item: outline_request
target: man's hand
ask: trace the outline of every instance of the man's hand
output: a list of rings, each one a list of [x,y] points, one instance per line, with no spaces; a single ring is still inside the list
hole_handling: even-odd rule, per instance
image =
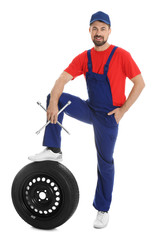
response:
[[[121,107],[122,108],[117,108],[107,114],[110,115],[114,114],[115,119],[117,123],[118,124],[122,118],[125,112],[123,108]]]
[[[47,118],[49,122],[49,119],[52,124],[54,124],[52,123],[56,124],[57,120],[58,115],[57,117],[58,111],[58,106],[53,104],[53,103],[50,102],[50,103],[47,110]]]

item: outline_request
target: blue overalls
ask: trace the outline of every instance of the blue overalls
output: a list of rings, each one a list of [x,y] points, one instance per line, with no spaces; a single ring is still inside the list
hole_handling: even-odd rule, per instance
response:
[[[113,115],[108,116],[107,113],[118,107],[113,106],[111,90],[109,80],[107,75],[109,67],[110,62],[115,51],[117,47],[114,47],[104,67],[104,74],[99,74],[92,72],[92,68],[91,53],[89,49],[87,53],[88,57],[88,71],[86,74],[86,80],[89,99],[85,101],[77,97],[67,93],[62,93],[57,107],[62,108],[69,100],[73,103],[67,107],[58,117],[58,120],[62,123],[64,112],[68,115],[79,120],[89,124],[93,125],[95,140],[95,144],[97,151],[98,167],[97,165],[98,173],[98,178],[95,196],[94,200],[93,205],[97,210],[102,211],[108,211],[111,203],[114,178],[114,163],[113,156],[114,148],[118,132],[118,125]],[[43,146],[61,148],[61,129],[58,124],[50,124],[46,127],[43,142]],[[48,95],[47,100],[47,108],[50,100],[50,95]]]

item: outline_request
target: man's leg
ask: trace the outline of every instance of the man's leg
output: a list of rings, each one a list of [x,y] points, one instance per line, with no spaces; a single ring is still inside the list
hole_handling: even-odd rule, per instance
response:
[[[58,161],[62,161],[62,154],[60,150],[61,144],[61,127],[57,124],[51,124],[51,123],[46,127],[43,142],[43,146],[44,146],[48,147],[41,152],[32,156],[29,156],[28,159],[32,161],[40,161],[49,160]],[[63,112],[58,115],[58,121],[62,123],[64,114],[64,112],[68,115],[76,119],[84,122],[90,124],[92,123],[92,119],[91,115],[92,115],[91,111],[86,102],[79,98],[70,94],[64,93],[62,93],[61,97],[60,97],[58,105],[59,109],[60,109],[69,101],[71,101],[71,103]],[[50,99],[50,95],[48,95],[47,100],[47,107],[48,107]]]
[[[58,120],[61,124],[62,123],[64,114],[64,112],[68,115],[76,119],[90,124],[92,123],[91,118],[91,111],[86,102],[81,99],[80,98],[67,93],[62,93],[61,97],[60,97],[58,105],[59,109],[60,109],[69,101],[71,101],[71,103],[63,112],[58,115]],[[51,147],[56,148],[61,148],[61,127],[57,124],[50,124],[46,127],[43,142],[43,146]],[[47,107],[48,107],[50,99],[50,95],[48,95],[47,100]]]
[[[112,124],[112,117],[111,119],[110,116],[106,116],[106,123],[104,118],[104,120],[96,118],[93,124],[94,128],[95,138],[95,142],[97,150],[98,166],[98,178],[96,191],[94,200],[93,204],[95,208],[99,211],[107,212],[109,210],[112,198],[112,194],[114,179],[114,163],[113,156],[114,148],[118,132],[118,126],[113,127],[109,126],[108,125],[108,121],[110,121],[110,119]]]

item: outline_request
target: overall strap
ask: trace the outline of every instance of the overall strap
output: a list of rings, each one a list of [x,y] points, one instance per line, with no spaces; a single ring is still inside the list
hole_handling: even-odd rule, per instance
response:
[[[91,54],[91,49],[87,51],[88,61],[88,71],[91,72],[92,72],[92,67]]]
[[[112,50],[105,65],[104,68],[104,74],[107,75],[108,70],[110,62],[115,51],[118,47],[115,46]]]

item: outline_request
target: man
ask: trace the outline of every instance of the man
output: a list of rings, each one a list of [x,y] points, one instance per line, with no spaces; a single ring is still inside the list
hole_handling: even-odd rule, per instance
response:
[[[50,124],[46,127],[44,136],[43,145],[47,147],[44,151],[28,158],[33,161],[49,160],[58,161],[62,161],[61,142],[61,128],[56,124],[58,109],[62,108],[69,100],[73,103],[67,107],[64,112],[68,115],[79,120],[93,125],[95,139],[95,143],[97,151],[98,167],[98,178],[96,191],[93,206],[98,210],[97,217],[94,223],[94,228],[102,228],[107,225],[109,218],[108,212],[111,204],[114,176],[114,165],[113,156],[114,148],[118,132],[118,125],[123,116],[137,99],[145,85],[139,69],[129,53],[121,48],[109,44],[107,40],[111,32],[111,24],[109,16],[105,13],[101,12],[97,12],[91,16],[89,32],[90,32],[94,46],[91,50],[85,51],[76,57],[60,76],[56,82],[50,94],[47,99],[47,118],[54,124]],[[85,101],[75,96],[63,92],[64,86],[67,82],[82,74],[84,74],[86,81],[89,99]],[[127,99],[125,96],[125,80],[127,76],[133,83],[133,87]],[[62,123],[64,113],[62,113],[58,116],[58,120]]]

